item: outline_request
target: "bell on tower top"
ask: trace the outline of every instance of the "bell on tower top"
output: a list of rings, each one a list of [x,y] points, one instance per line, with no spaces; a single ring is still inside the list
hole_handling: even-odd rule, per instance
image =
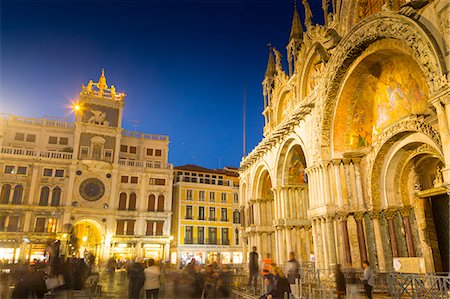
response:
[[[97,86],[100,90],[103,90],[108,88],[105,75],[104,74],[104,70],[102,67],[102,73],[99,79]]]

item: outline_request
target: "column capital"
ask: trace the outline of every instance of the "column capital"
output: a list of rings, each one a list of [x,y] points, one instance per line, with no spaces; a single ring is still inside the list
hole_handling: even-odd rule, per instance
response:
[[[340,222],[347,221],[348,215],[348,213],[344,211],[339,211],[341,212],[337,212],[335,216]]]
[[[359,212],[354,212],[353,215],[356,221],[362,221],[366,212],[362,211],[357,211]]]
[[[369,212],[369,216],[372,220],[374,219],[378,219],[382,218],[383,214],[382,216],[382,211],[380,210],[373,210]]]
[[[385,218],[389,220],[389,219],[393,219],[394,218],[397,211],[397,209],[396,209],[391,208],[386,210],[381,214],[383,214]]]
[[[409,217],[410,214],[412,210],[412,207],[411,206],[407,206],[402,208],[401,207],[400,211],[402,218]]]

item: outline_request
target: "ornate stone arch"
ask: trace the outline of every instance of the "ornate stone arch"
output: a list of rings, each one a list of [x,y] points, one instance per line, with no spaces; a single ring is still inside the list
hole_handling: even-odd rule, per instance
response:
[[[305,145],[301,138],[296,134],[293,133],[286,137],[286,138],[280,146],[279,146],[275,162],[275,171],[276,175],[275,179],[276,183],[276,186],[280,186],[284,184],[284,178],[286,167],[287,159],[292,150],[294,146],[299,146],[305,159],[305,168],[310,165],[309,158],[305,150]]]
[[[382,169],[389,152],[393,147],[395,143],[403,139],[405,139],[410,135],[417,132],[420,133],[429,140],[427,143],[436,150],[437,149],[442,150],[441,143],[438,132],[428,125],[416,118],[399,122],[386,129],[380,136],[377,143],[376,141],[373,145],[373,151],[367,158],[367,167],[368,171],[367,182],[369,199],[371,196],[371,204],[374,209],[378,209],[382,207],[380,187],[380,178],[382,174]]]
[[[414,59],[423,73],[426,82],[430,93],[430,98],[440,90],[446,86],[445,69],[443,61],[443,57],[434,41],[417,22],[405,16],[388,12],[382,12],[367,18],[362,21],[339,43],[325,68],[322,84],[319,97],[323,101],[317,106],[320,106],[320,121],[317,123],[320,141],[318,143],[320,146],[316,150],[319,155],[320,147],[327,148],[331,145],[331,136],[333,117],[336,106],[336,99],[341,84],[347,70],[355,60],[369,45],[378,40],[389,38],[403,41],[412,51],[412,59]],[[322,151],[322,154],[329,155],[329,153]]]
[[[266,171],[267,171],[271,180],[272,186],[274,186],[274,177],[271,172],[270,169],[269,165],[264,161],[260,161],[256,167],[251,180],[252,184],[251,189],[251,199],[256,199],[258,195],[258,190],[261,177],[262,174]]]

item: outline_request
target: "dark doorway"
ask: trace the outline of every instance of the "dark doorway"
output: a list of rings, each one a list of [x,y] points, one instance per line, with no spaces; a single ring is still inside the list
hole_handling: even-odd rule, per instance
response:
[[[450,250],[449,242],[449,238],[450,230],[449,232],[450,215],[449,196],[445,194],[432,197],[431,201],[432,205],[433,216],[435,224],[437,238],[442,264],[442,270],[445,272],[449,272],[450,264],[449,266],[450,260],[449,252]]]

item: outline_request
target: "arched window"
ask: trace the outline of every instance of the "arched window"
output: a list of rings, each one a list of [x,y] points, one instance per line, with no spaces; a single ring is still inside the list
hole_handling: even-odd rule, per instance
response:
[[[131,193],[130,196],[128,210],[134,210],[132,211],[136,210],[136,193]]]
[[[158,202],[157,211],[164,211],[164,195],[159,195],[158,198]]]
[[[14,204],[21,204],[22,197],[23,193],[23,186],[21,185],[16,185],[14,189],[13,197],[12,202]]]
[[[119,205],[118,209],[121,210],[126,210],[126,204],[127,198],[127,194],[123,192],[123,193],[120,194],[119,199]]]
[[[51,206],[58,206],[60,205],[61,193],[61,188],[57,187],[53,189],[52,195]]]
[[[155,206],[156,198],[154,194],[150,194],[148,198],[148,211],[155,211]]]
[[[102,148],[100,144],[95,144],[93,147],[93,159],[101,159],[101,154]]]
[[[41,206],[47,206],[48,204],[50,190],[49,187],[43,187],[41,190],[39,204]]]
[[[4,184],[1,190],[0,199],[0,203],[3,204],[7,204],[9,203],[9,199],[11,190],[11,186],[8,184]]]
[[[235,209],[237,210],[234,210],[233,215],[233,223],[235,224],[239,224],[240,222],[240,214],[239,210]]]

